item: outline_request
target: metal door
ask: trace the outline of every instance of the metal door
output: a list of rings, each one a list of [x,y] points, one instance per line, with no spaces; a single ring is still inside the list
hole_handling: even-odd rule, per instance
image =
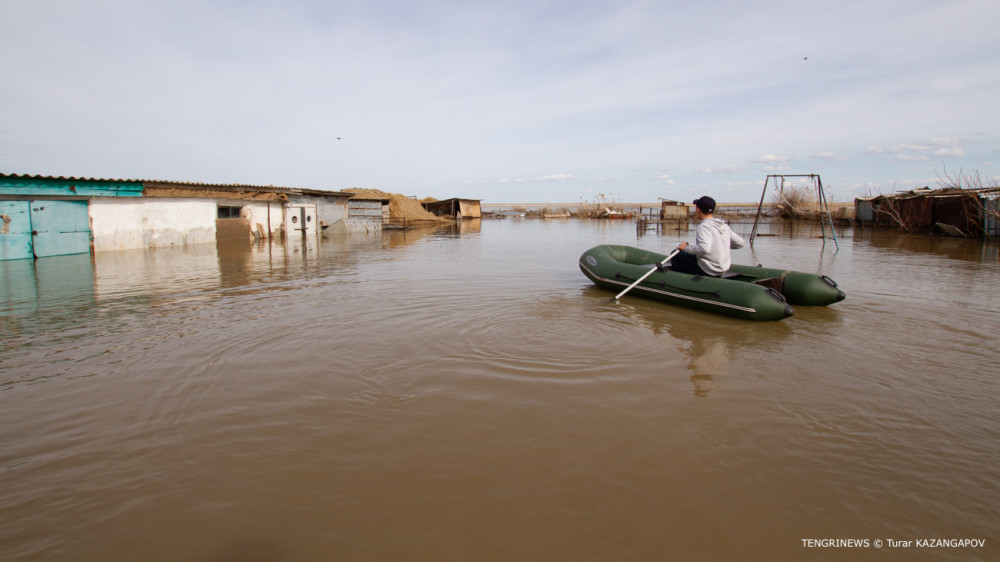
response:
[[[39,258],[51,256],[90,253],[90,232],[86,201],[32,201],[30,215],[33,240],[33,249],[35,257]]]
[[[86,201],[0,201],[0,260],[22,259],[86,253],[90,252],[90,232]]]
[[[285,212],[286,224],[286,231],[290,237],[298,237],[316,233],[317,215],[317,205],[312,205],[291,204],[286,206]]]
[[[30,205],[28,201],[0,201],[0,260],[9,260],[24,259],[33,257],[32,250],[31,224],[29,212]]]

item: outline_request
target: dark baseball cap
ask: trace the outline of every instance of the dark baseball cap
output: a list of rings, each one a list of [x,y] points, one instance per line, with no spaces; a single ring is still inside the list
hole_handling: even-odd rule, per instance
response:
[[[693,204],[705,214],[709,214],[713,213],[716,207],[716,201],[712,198],[707,196],[703,196],[693,201]]]

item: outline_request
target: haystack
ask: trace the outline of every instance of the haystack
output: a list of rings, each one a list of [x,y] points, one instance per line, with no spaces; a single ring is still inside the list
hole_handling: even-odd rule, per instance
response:
[[[342,190],[347,192],[370,197],[376,197],[390,200],[390,215],[391,219],[403,219],[408,222],[424,221],[433,222],[451,222],[450,219],[439,217],[423,208],[420,202],[413,198],[399,194],[392,194],[373,189],[351,188]]]

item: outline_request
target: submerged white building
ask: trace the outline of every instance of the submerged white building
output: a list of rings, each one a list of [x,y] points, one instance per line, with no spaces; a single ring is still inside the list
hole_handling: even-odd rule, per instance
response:
[[[20,259],[82,253],[212,243],[224,240],[258,240],[318,236],[327,229],[350,231],[380,229],[383,222],[383,212],[356,213],[350,192],[238,184],[224,184],[0,174],[0,260]],[[367,201],[363,205],[380,205],[384,203]]]

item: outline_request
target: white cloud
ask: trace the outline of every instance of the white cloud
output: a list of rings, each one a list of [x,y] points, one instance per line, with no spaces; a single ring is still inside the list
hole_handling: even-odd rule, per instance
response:
[[[763,171],[770,173],[774,173],[792,170],[791,166],[785,165],[780,166],[767,166],[763,168]]]
[[[671,185],[675,184],[675,180],[674,180],[667,174],[658,172],[654,174],[655,179],[663,180],[665,184]]]
[[[965,152],[961,148],[955,147],[957,148],[948,148],[940,149],[934,152],[933,156],[940,158],[959,158],[965,155]]]
[[[914,140],[901,142],[886,146],[881,146],[873,145],[864,150],[865,153],[872,154],[879,154],[886,153],[897,154],[905,152],[925,152],[948,147],[955,147],[960,143],[956,140],[944,138],[938,138],[936,139]]]
[[[758,157],[751,160],[752,163],[766,163],[787,162],[788,159],[785,157],[779,156],[772,154],[768,154],[763,156]]]
[[[746,167],[737,165],[722,165],[724,166],[708,167],[696,169],[697,172],[708,174],[728,174],[742,172]]]
[[[929,159],[927,156],[923,155],[897,154],[890,159],[894,161],[905,162],[915,162],[928,161]]]
[[[950,147],[958,145],[957,141],[950,139],[929,139],[927,140],[913,141],[896,144],[892,148],[891,152],[912,151],[928,151],[943,147]]]
[[[849,159],[844,156],[840,156],[833,152],[822,152],[814,155],[813,158],[829,162],[840,161],[844,161]]]

